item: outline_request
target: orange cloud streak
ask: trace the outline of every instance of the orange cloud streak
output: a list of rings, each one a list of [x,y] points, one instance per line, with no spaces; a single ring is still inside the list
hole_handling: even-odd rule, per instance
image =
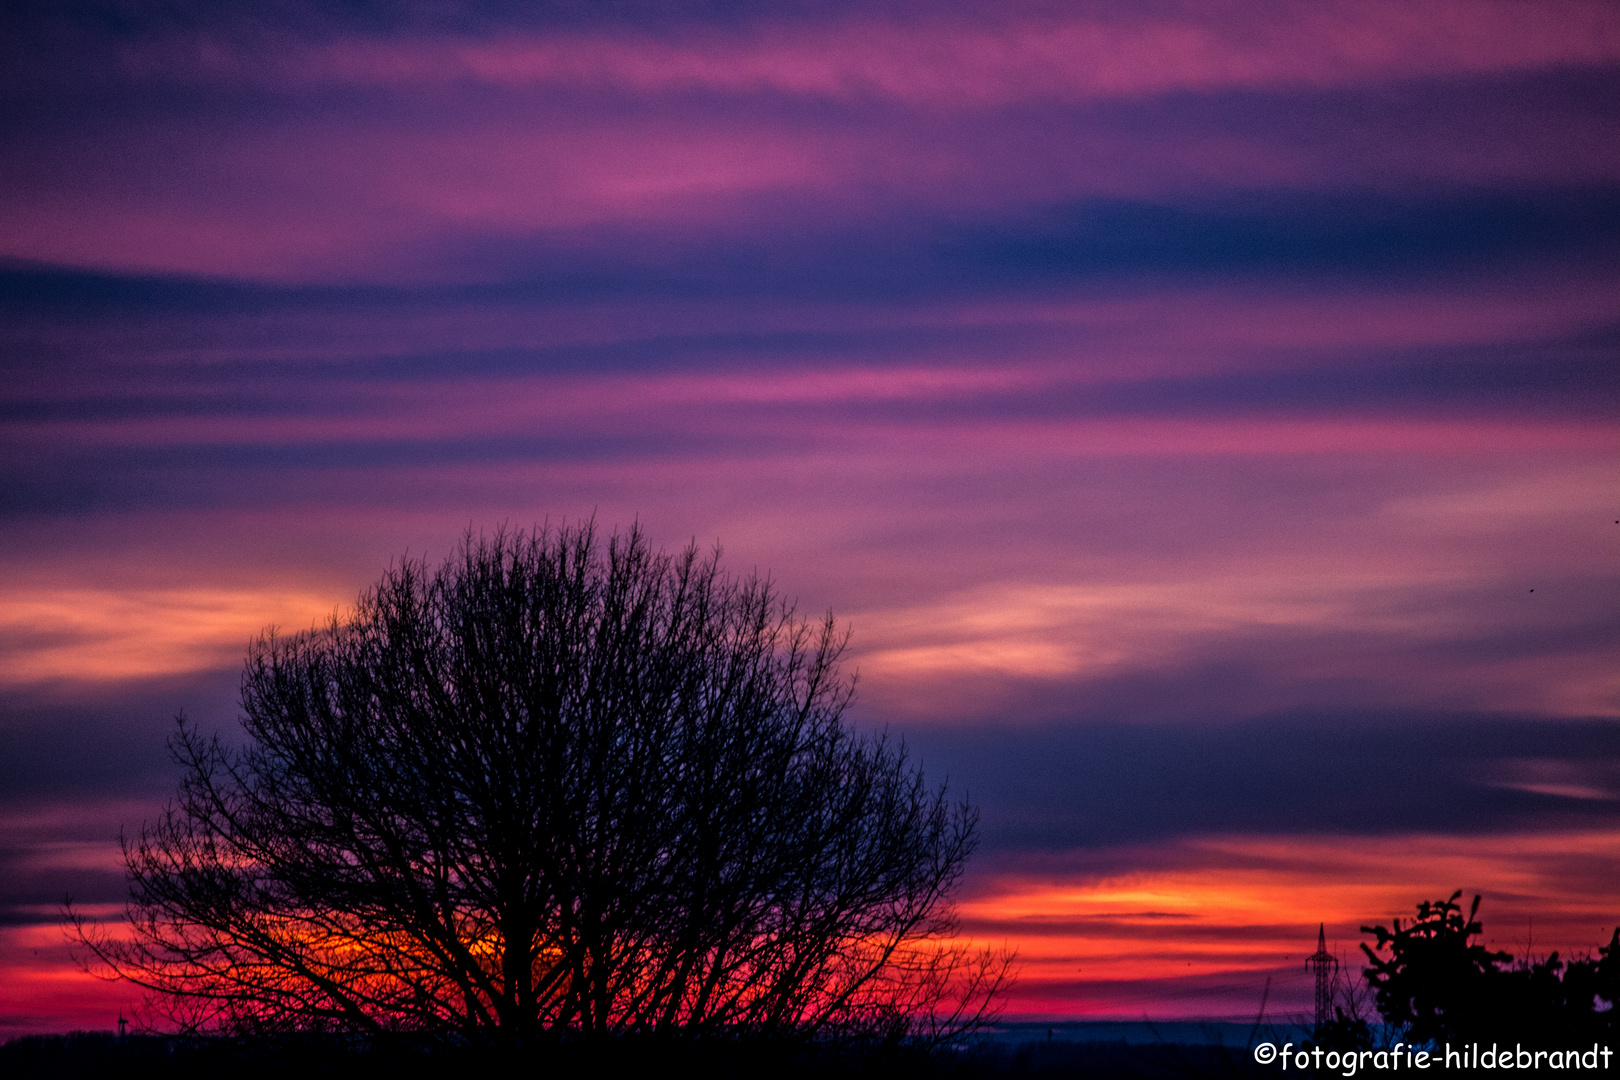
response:
[[[0,640],[6,641],[6,665],[0,669],[0,683],[18,684],[64,679],[92,682],[160,676],[238,664],[247,643],[269,624],[301,630],[337,609],[338,596],[300,590],[203,588],[170,590],[50,589],[37,587],[0,591]]]
[[[1471,837],[1413,835],[1393,837],[1213,837],[1180,841],[1142,861],[1162,867],[1105,875],[1009,875],[988,883],[961,908],[965,932],[977,940],[1006,941],[1019,949],[1024,974],[1008,1005],[1012,1015],[1140,1016],[1145,1002],[1193,1017],[1232,1014],[1255,1007],[1268,974],[1278,977],[1278,1002],[1302,999],[1308,984],[1302,958],[1314,948],[1318,922],[1351,969],[1359,968],[1360,925],[1411,916],[1417,902],[1463,890],[1484,895],[1481,913],[1487,943],[1518,955],[1582,952],[1603,943],[1620,918],[1620,898],[1613,893],[1608,874],[1620,857],[1620,832],[1582,832]],[[1171,984],[1200,978],[1215,989],[1202,995],[1171,992]]]

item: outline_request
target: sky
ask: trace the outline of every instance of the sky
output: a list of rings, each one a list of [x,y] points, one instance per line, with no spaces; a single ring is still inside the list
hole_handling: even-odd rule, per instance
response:
[[[1303,1015],[1318,923],[1352,970],[1361,925],[1411,913],[1419,900],[1479,892],[1486,939],[1518,956],[1596,948],[1620,920],[1620,6],[1567,0],[1008,2],[406,2],[19,0],[0,14],[0,1001],[0,1035],[108,1027],[139,995],[81,971],[60,929],[61,899],[113,918],[126,895],[116,837],[157,816],[180,775],[164,748],[177,712],[230,737],[245,646],[266,625],[299,630],[343,610],[399,556],[445,557],[465,531],[595,519],[605,531],[639,522],[661,547],[720,543],[734,572],[767,571],[804,613],[831,611],[851,629],[857,723],[900,736],[925,769],[981,808],[981,841],[957,900],[964,936],[1019,950],[1009,1018],[1139,1018]]]

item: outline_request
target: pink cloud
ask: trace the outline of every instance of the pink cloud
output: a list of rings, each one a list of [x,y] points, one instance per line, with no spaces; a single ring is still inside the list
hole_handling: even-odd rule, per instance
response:
[[[284,280],[483,280],[511,270],[489,252],[590,250],[603,227],[646,229],[628,244],[674,237],[733,237],[882,223],[902,214],[1014,213],[1089,197],[1152,199],[1242,190],[1366,191],[1438,184],[1605,184],[1620,176],[1620,127],[1612,114],[1580,99],[1401,84],[1412,77],[1501,76],[1615,62],[1620,55],[1620,18],[1611,4],[1450,3],[1422,8],[1369,0],[1332,5],[1200,5],[1148,14],[933,16],[911,25],[877,20],[615,35],[596,32],[479,39],[209,40],[127,46],[137,81],[227,83],[252,106],[202,105],[185,115],[135,113],[113,125],[44,125],[13,159],[0,201],[0,256],[76,265]],[[1238,89],[1276,92],[1266,101],[1208,109],[1184,94]],[[1364,95],[1353,103],[1298,93],[1326,88]],[[342,111],[319,105],[327,93],[353,96]]]
[[[1296,3],[1171,5],[1139,10],[1081,5],[1061,13],[1002,7],[987,19],[934,11],[911,20],[866,15],[819,24],[756,22],[741,28],[676,30],[662,35],[568,31],[542,35],[499,34],[477,38],[353,39],[330,44],[271,37],[240,44],[213,36],[123,48],[123,71],[138,79],[411,87],[466,82],[512,87],[558,86],[639,94],[700,93],[742,95],[772,94],[851,101],[888,100],[915,107],[961,109],[1233,88],[1330,86],[1372,80],[1497,72],[1612,62],[1620,58],[1620,22],[1610,5],[1579,1],[1530,5],[1502,2],[1428,4],[1420,10],[1386,0],[1352,0],[1329,5]]]

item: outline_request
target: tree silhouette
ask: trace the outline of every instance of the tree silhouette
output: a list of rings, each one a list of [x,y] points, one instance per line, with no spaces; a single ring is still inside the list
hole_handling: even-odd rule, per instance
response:
[[[451,1032],[512,1046],[557,1032],[736,1032],[816,1038],[951,1037],[980,1019],[1007,977],[1010,957],[953,946],[950,897],[975,842],[976,810],[926,782],[901,745],[854,733],[843,717],[855,684],[839,670],[848,633],[797,617],[765,578],[733,579],[692,546],[676,557],[653,552],[638,528],[602,543],[591,526],[469,537],[440,568],[407,559],[390,569],[347,618],[289,638],[268,630],[249,650],[240,690],[246,744],[233,750],[182,719],[172,746],[186,773],[177,801],[123,850],[131,887],[128,932],[112,935],[75,917],[79,937],[106,971],[150,989],[169,1019],[191,1029]]]
[[[1385,1021],[1404,1029],[1411,1042],[1488,1041],[1510,1034],[1528,1045],[1559,1045],[1570,1040],[1603,1040],[1615,1034],[1615,1004],[1620,1001],[1620,928],[1595,957],[1563,961],[1556,952],[1538,961],[1529,956],[1514,964],[1509,953],[1492,951],[1472,940],[1483,932],[1476,916],[1481,899],[1476,895],[1466,918],[1462,914],[1459,889],[1449,899],[1420,902],[1417,919],[1405,925],[1397,918],[1391,930],[1379,925],[1361,929],[1376,936],[1375,946],[1361,945],[1371,964],[1365,972]]]
[[[1413,1042],[1439,1041],[1471,1035],[1475,1020],[1491,1010],[1489,979],[1510,956],[1488,950],[1470,940],[1482,931],[1475,918],[1480,900],[1476,895],[1466,920],[1458,903],[1460,889],[1447,900],[1420,902],[1417,919],[1404,926],[1395,918],[1392,930],[1379,925],[1361,929],[1376,936],[1376,947],[1361,945],[1369,960],[1367,977],[1375,992],[1378,1009],[1389,1022],[1404,1027]],[[1377,955],[1388,949],[1388,958]]]

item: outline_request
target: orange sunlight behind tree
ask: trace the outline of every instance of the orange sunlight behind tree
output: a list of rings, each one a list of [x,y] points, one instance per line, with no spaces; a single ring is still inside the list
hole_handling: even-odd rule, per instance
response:
[[[691,546],[676,557],[653,551],[637,528],[602,541],[589,523],[527,532],[470,535],[443,566],[403,560],[361,598],[352,616],[289,638],[266,632],[249,651],[241,692],[248,744],[233,752],[182,722],[173,747],[186,772],[176,803],[123,848],[131,887],[128,928],[107,928],[70,912],[74,932],[101,972],[148,989],[155,1021],[189,1033],[262,1034],[307,1031],[455,1034],[472,1046],[528,1047],[548,1031],[695,1037],[706,1032],[839,1044],[960,1041],[991,1015],[1010,974],[1011,956],[952,942],[950,901],[975,842],[976,811],[928,785],[901,749],[845,725],[852,685],[838,667],[848,633],[800,619],[762,578],[733,579]]]

